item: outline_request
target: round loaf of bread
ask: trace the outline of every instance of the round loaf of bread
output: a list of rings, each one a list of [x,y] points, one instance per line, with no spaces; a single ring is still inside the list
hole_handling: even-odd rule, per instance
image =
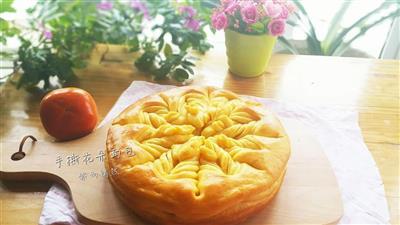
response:
[[[229,91],[208,87],[182,87],[172,89],[143,98],[127,108],[114,120],[108,132],[107,141],[106,168],[109,174],[109,179],[122,201],[140,217],[155,224],[188,225],[228,225],[240,223],[266,205],[279,189],[285,173],[290,153],[289,139],[278,119],[260,103],[239,96]]]

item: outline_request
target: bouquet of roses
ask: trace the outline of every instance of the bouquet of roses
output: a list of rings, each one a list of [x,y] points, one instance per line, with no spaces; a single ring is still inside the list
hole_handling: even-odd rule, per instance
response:
[[[285,0],[221,0],[219,7],[215,8],[211,18],[211,22],[214,29],[218,30],[229,29],[242,33],[249,34],[269,34],[273,36],[280,36],[284,33],[287,19],[294,12],[295,8],[292,2]]]

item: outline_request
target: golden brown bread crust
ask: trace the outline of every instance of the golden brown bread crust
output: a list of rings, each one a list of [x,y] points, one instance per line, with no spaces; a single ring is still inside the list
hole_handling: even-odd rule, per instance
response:
[[[220,225],[240,223],[256,211],[262,208],[278,191],[284,176],[290,152],[289,140],[282,126],[275,116],[259,103],[242,98],[231,92],[210,87],[182,87],[173,89],[141,99],[123,111],[114,121],[108,133],[107,142],[106,167],[111,182],[123,201],[139,216],[156,224],[191,225]]]

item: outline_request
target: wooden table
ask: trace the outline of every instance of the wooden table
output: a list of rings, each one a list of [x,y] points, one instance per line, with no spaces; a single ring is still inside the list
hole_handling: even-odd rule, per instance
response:
[[[360,111],[359,118],[360,124],[365,141],[379,168],[385,187],[386,195],[389,205],[392,224],[400,223],[399,214],[400,210],[399,203],[400,192],[399,187],[399,91],[399,61],[367,59],[311,56],[274,55],[268,69],[264,76],[250,79],[245,79],[233,76],[227,70],[226,59],[222,44],[216,47],[198,62],[197,75],[192,83],[212,85],[225,88],[241,94],[251,95],[317,106],[328,106],[346,109],[356,109]],[[132,55],[126,53],[120,48],[111,48],[105,57],[100,57],[104,51],[104,46],[98,48],[92,56],[90,65],[85,69],[78,72],[80,78],[78,86],[92,93],[98,105],[100,117],[104,117],[122,92],[133,80],[150,80],[145,76],[137,72],[132,63]],[[1,139],[12,140],[18,140],[26,134],[33,134],[40,139],[49,139],[41,125],[38,115],[38,108],[41,97],[28,94],[23,90],[17,91],[11,84],[0,86],[1,93],[0,104],[1,108],[0,135]],[[0,224],[37,224],[43,204],[45,193],[51,185],[49,182],[22,182],[0,181]]]

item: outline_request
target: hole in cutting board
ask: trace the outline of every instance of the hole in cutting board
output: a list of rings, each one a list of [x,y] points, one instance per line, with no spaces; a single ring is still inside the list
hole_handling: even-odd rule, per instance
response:
[[[24,158],[26,154],[23,152],[15,152],[11,157],[11,158],[13,161],[17,161],[22,159]]]
[[[15,152],[11,157],[11,158],[13,161],[17,161],[23,159],[25,156],[26,155],[24,151],[23,153],[23,147],[25,143],[25,142],[28,138],[32,139],[33,142],[36,142],[37,140],[34,136],[30,135],[28,135],[26,136],[22,139],[20,143],[18,152]]]

